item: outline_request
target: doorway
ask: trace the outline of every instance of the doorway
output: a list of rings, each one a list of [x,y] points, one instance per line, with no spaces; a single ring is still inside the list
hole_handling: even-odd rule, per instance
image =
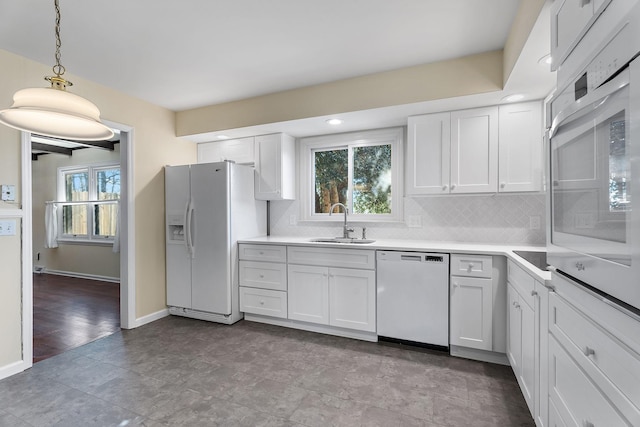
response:
[[[113,298],[113,284],[119,280],[119,288],[115,293],[120,301],[114,305],[117,312],[110,317],[119,320],[119,327],[127,329],[135,327],[135,292],[133,255],[134,251],[133,238],[129,238],[134,218],[132,195],[133,184],[132,179],[132,153],[133,129],[127,126],[104,121],[106,124],[116,130],[120,135],[118,160],[120,168],[119,236],[120,252],[116,255],[117,267],[116,273],[104,273],[104,271],[82,277],[85,273],[70,277],[66,286],[70,289],[79,286],[86,289],[98,285],[111,285],[111,290],[107,292],[108,298]],[[43,272],[48,281],[43,287],[58,282],[60,278],[66,277],[64,268],[52,268],[56,275],[47,275],[47,266],[34,229],[34,222],[43,221],[42,215],[36,217],[34,211],[35,203],[40,203],[32,168],[32,160],[39,150],[33,150],[33,135],[23,132],[22,141],[22,178],[24,219],[23,236],[23,359],[22,363],[28,367],[36,360],[33,347],[34,331],[34,297],[39,298],[34,292],[34,284],[43,286]],[[63,318],[66,313],[63,305],[52,311]],[[100,338],[86,334],[88,341]],[[103,332],[108,330],[108,326],[102,324]],[[58,201],[56,196],[51,201]],[[42,301],[36,300],[36,304]]]

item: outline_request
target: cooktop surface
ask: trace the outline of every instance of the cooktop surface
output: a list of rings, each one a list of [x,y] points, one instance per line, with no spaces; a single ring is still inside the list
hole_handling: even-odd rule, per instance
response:
[[[547,262],[546,252],[526,251],[512,251],[517,255],[521,257],[541,270],[546,271],[548,266],[546,260]]]

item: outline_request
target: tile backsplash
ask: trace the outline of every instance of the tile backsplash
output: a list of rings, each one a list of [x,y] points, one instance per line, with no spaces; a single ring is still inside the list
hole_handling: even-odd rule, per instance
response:
[[[546,203],[544,194],[522,194],[508,195],[497,194],[493,195],[474,195],[434,197],[404,198],[405,223],[368,223],[348,222],[356,229],[355,236],[360,236],[362,226],[367,227],[367,237],[374,239],[407,239],[483,243],[537,245],[544,245],[546,241],[545,207]],[[291,220],[299,217],[299,201],[272,201],[271,206],[271,235],[291,236],[326,237],[340,236],[342,232],[341,223],[296,222]],[[530,226],[536,222],[536,216],[539,221],[539,228],[535,229]]]

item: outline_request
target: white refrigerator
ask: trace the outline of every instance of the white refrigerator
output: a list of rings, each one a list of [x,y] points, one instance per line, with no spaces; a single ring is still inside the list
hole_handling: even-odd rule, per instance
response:
[[[167,304],[171,314],[230,324],[243,318],[239,308],[237,256],[237,240],[266,235],[266,201],[254,200],[254,169],[249,166],[225,162],[165,167],[166,233],[166,260]]]

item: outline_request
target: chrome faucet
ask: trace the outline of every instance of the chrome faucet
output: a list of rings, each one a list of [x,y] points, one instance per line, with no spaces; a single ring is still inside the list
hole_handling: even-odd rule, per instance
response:
[[[354,229],[352,228],[348,228],[347,222],[348,208],[342,203],[337,202],[332,205],[331,204],[329,215],[331,216],[333,212],[335,206],[342,206],[344,214],[343,236],[346,239],[351,238],[350,233],[354,231]]]

